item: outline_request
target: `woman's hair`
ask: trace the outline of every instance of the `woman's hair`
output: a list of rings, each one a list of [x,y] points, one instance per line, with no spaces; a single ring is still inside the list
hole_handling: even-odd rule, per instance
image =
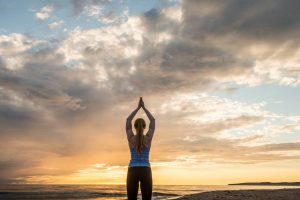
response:
[[[134,127],[136,130],[136,136],[135,145],[135,149],[138,154],[141,154],[141,152],[144,146],[145,146],[144,141],[144,137],[143,132],[146,127],[146,124],[143,118],[138,118],[135,120]]]

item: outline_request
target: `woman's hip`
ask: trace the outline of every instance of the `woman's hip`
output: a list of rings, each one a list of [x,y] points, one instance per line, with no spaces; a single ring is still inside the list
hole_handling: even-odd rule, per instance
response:
[[[151,167],[147,166],[135,166],[131,167],[128,167],[128,175],[131,175],[138,176],[138,177],[147,175],[148,176],[152,176],[152,172]]]

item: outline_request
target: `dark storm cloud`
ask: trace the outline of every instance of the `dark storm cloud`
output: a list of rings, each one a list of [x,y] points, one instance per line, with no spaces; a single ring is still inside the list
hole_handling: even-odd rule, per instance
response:
[[[224,34],[236,33],[238,37],[237,40],[242,39],[241,37],[248,37],[254,40],[261,39],[268,41],[273,40],[286,40],[291,33],[299,32],[299,25],[300,15],[298,11],[300,7],[300,2],[296,0],[279,0],[271,1],[273,0],[261,1],[257,0],[251,1],[244,0],[218,1],[207,1],[205,0],[201,1],[193,0],[191,1],[183,1],[184,18],[186,31],[192,34],[195,34],[196,38],[204,33],[209,37],[211,33],[214,36],[221,36]],[[205,9],[209,10],[205,14]]]
[[[176,74],[180,73],[186,84],[188,79],[188,84],[191,88],[198,83],[206,83],[205,87],[209,87],[217,78],[225,78],[228,76],[236,76],[250,74],[254,63],[248,58],[239,58],[235,56],[235,52],[232,52],[218,46],[208,40],[203,39],[203,31],[195,31],[192,33],[200,37],[195,38],[189,34],[191,33],[184,31],[188,28],[182,28],[189,26],[191,22],[186,19],[180,22],[170,18],[163,13],[156,9],[152,9],[142,16],[142,22],[149,34],[143,36],[143,45],[140,51],[140,55],[136,60],[136,65],[151,65],[152,60],[158,60],[159,69],[163,73],[168,73],[172,76],[176,77]],[[170,34],[171,39],[154,45],[153,41],[162,33]],[[181,86],[181,81],[178,82],[174,82],[174,85]]]
[[[144,44],[138,61],[146,62],[152,59],[160,59],[160,70],[169,72],[175,74],[180,72],[184,76],[188,76],[192,86],[206,79],[207,84],[207,88],[215,81],[229,80],[234,82],[234,78],[242,77],[251,79],[254,74],[255,62],[270,58],[268,56],[273,55],[273,59],[286,58],[286,69],[281,69],[282,75],[291,77],[298,76],[298,72],[293,68],[295,64],[289,65],[288,60],[294,59],[295,51],[299,46],[300,20],[300,2],[296,0],[254,1],[239,0],[223,1],[192,0],[192,1],[182,1],[182,19],[178,21],[168,18],[167,14],[155,9],[150,10],[141,17],[143,23],[149,34],[144,36]],[[164,32],[171,35],[171,39],[156,45],[150,45],[153,38],[158,37],[158,34]],[[258,50],[261,48],[260,43],[266,46],[265,50]],[[274,55],[274,51],[280,47],[282,49]],[[263,80],[267,77],[260,77],[258,74],[257,79]],[[249,48],[258,49],[257,53]],[[271,70],[272,66],[266,66]]]
[[[285,50],[275,56],[293,57],[293,49],[298,47],[299,41],[297,36],[300,29],[300,13],[297,11],[300,7],[300,3],[294,0],[282,1],[207,1],[183,1],[182,10],[182,19],[180,22],[170,18],[164,13],[157,9],[152,9],[145,13],[141,18],[147,33],[144,37],[140,55],[136,60],[136,65],[150,65],[152,60],[159,60],[159,69],[164,72],[168,72],[174,76],[177,72],[189,77],[190,87],[198,82],[206,82],[207,88],[217,80],[222,82],[235,77],[252,77],[255,65],[255,61],[259,61],[259,57],[266,55],[272,55],[274,49],[283,45],[288,41],[292,41],[293,45],[285,46]],[[258,55],[249,52],[249,46],[260,43],[267,45],[270,48]],[[157,44],[152,42],[162,33],[166,33],[170,34],[171,39]],[[292,76],[298,74],[296,73],[288,73]]]
[[[243,74],[247,72],[246,70],[253,66],[251,61],[245,60],[240,61],[233,56],[229,53],[211,45],[203,43],[202,44],[198,44],[193,41],[182,40],[178,40],[173,42],[168,45],[165,52],[162,56],[163,61],[161,65],[162,70],[180,70],[184,71],[188,74],[191,73],[190,75],[196,72],[203,76],[204,79],[206,77],[211,78],[215,76],[213,75],[225,77],[229,70],[231,75],[236,75]]]
[[[164,15],[161,10],[154,8],[144,13],[141,17],[141,19],[149,32],[148,34],[151,33],[159,33],[167,30],[171,28],[171,27],[175,28],[178,24],[174,20],[167,18],[168,17]]]

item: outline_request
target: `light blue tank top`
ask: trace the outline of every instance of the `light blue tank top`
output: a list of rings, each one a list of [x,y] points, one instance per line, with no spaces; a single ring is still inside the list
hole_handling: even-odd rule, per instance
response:
[[[130,148],[131,156],[131,161],[130,159],[129,167],[140,166],[146,166],[150,167],[149,157],[150,147],[146,147],[146,145],[142,150],[140,155],[139,156],[134,147],[132,148]]]

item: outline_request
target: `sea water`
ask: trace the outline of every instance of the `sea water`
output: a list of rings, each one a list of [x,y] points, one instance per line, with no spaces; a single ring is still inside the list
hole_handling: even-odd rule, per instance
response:
[[[45,200],[64,199],[77,199],[116,200],[126,200],[126,185],[41,185],[37,184],[31,185],[11,184],[13,185],[0,185],[0,199],[41,199]],[[161,200],[172,199],[188,194],[203,192],[207,191],[224,190],[251,189],[270,189],[293,188],[300,188],[295,186],[255,186],[233,185],[165,185],[153,185],[153,200]],[[138,199],[141,199],[141,193],[139,189]]]

